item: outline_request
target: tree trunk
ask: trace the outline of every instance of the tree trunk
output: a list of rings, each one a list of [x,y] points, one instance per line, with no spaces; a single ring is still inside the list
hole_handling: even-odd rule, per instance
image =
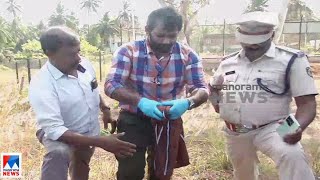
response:
[[[107,46],[109,49],[110,53],[112,53],[111,44],[111,37],[109,36],[108,35],[106,41],[107,39]]]
[[[120,22],[120,40],[121,46],[123,44],[123,40],[122,29],[122,24]]]
[[[190,22],[188,17],[187,16],[188,8],[190,3],[189,0],[182,0],[180,4],[180,13],[182,14],[183,18],[183,31],[185,43],[189,45],[190,43],[190,34],[186,32],[189,32],[189,22]]]
[[[192,33],[194,22],[195,24],[195,18],[201,8],[205,6],[208,3],[203,3],[200,8],[193,12],[193,14],[188,16],[188,13],[192,5],[190,0],[181,0],[179,6],[178,11],[179,11],[183,18],[183,27],[182,32],[180,35],[181,40],[182,38],[182,43],[188,44],[189,46],[190,42],[190,37]],[[174,1],[172,0],[166,0],[168,1],[162,0],[158,0],[159,4],[163,7],[169,6],[174,7]],[[175,8],[177,9],[176,6]]]
[[[88,15],[88,35],[90,32],[90,27],[89,23],[90,19],[90,11],[89,8],[87,13]]]
[[[277,44],[279,41],[281,37],[283,30],[283,29],[287,15],[288,10],[289,0],[283,0],[279,13],[279,24],[277,29],[275,33],[274,42]]]
[[[127,30],[128,42],[130,42],[131,41],[130,36],[130,28],[129,26]]]

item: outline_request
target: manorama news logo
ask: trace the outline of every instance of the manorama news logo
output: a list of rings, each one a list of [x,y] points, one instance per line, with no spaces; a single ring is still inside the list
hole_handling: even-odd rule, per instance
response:
[[[21,161],[22,163],[22,157],[21,153],[1,153],[1,167],[0,171],[1,173],[0,177],[3,178],[21,178],[22,176],[22,166]]]

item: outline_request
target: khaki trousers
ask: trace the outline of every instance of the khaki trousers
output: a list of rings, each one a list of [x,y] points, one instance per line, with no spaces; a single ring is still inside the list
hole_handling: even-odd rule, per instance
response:
[[[74,147],[58,141],[54,141],[47,138],[43,136],[44,134],[42,130],[38,130],[37,135],[38,139],[44,146],[46,150],[46,153],[43,160],[41,172],[41,180],[68,180],[68,169],[69,171],[69,175],[71,178],[71,180],[88,180],[90,168],[89,167],[90,160],[94,152],[94,148],[86,147]]]
[[[275,130],[280,125],[277,123],[273,123],[262,128],[251,131],[247,133],[237,133],[230,130],[225,127],[224,130],[227,141],[227,151],[234,170],[234,180],[257,180],[259,173],[257,166],[258,161],[257,152],[258,150],[272,159],[275,163],[278,170],[279,178],[281,180],[314,180],[315,178],[311,169],[308,163],[302,147],[300,143],[293,145],[286,144]]]

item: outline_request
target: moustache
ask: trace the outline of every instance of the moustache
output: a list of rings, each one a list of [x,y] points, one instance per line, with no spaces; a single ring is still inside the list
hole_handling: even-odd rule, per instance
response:
[[[170,51],[174,44],[172,43],[170,44],[154,44],[152,47],[152,49],[161,53],[165,53],[170,52]]]
[[[251,45],[253,46],[248,46],[244,48],[247,50],[252,51],[256,51],[261,49],[261,47],[257,45]]]

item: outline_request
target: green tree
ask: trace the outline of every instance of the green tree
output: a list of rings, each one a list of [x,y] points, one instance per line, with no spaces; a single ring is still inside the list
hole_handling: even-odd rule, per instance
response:
[[[45,55],[43,55],[40,42],[38,40],[34,39],[32,40],[28,40],[27,43],[26,43],[22,45],[23,53],[26,57],[29,57],[35,59],[41,59],[45,58]]]
[[[0,53],[1,51],[1,50],[8,46],[9,43],[12,42],[12,37],[10,33],[10,29],[9,26],[5,20],[1,17],[0,18],[0,28],[1,26],[0,31]]]
[[[127,29],[128,33],[128,41],[130,41],[130,34],[129,36],[130,30],[129,32],[130,24],[132,23],[128,23],[131,21],[131,17],[132,15],[130,13],[130,5],[129,1],[125,0],[127,1],[123,1],[123,4],[122,9],[119,13],[118,17],[117,18],[117,22],[119,27],[120,41],[121,45],[123,42],[123,29]]]
[[[8,0],[7,2],[8,6],[7,9],[9,12],[10,14],[11,12],[14,18],[14,20],[17,16],[17,12],[21,12],[21,6],[18,4],[17,4],[15,0]]]
[[[97,30],[93,28],[86,36],[86,40],[91,44],[97,47],[99,47],[101,44],[101,39],[100,35],[95,31]]]
[[[85,10],[86,8],[88,12],[88,16],[91,12],[97,12],[97,8],[100,6],[98,5],[102,2],[99,0],[83,0],[81,3],[81,7],[82,5],[81,9],[85,8]]]
[[[6,2],[8,6],[7,9],[8,12],[13,15],[13,18],[10,29],[11,36],[13,41],[11,42],[16,43],[19,41],[22,41],[23,39],[24,34],[22,26],[23,26],[21,22],[20,18],[18,18],[18,12],[21,12],[21,6],[18,4],[17,4],[16,0],[9,0]]]
[[[81,3],[81,9],[85,8],[87,11],[88,17],[88,21],[90,18],[90,14],[93,12],[97,12],[97,8],[101,5],[98,5],[102,2],[99,0],[83,0]],[[88,23],[88,34],[90,30],[89,22]]]
[[[77,32],[79,31],[78,24],[79,26],[79,21],[75,16],[74,12],[72,12],[68,15],[65,13],[66,11],[64,7],[61,3],[61,2],[57,5],[56,10],[56,12],[52,15],[50,16],[48,24],[50,25],[48,26],[55,26],[64,25],[76,31]]]
[[[173,7],[176,9],[181,13],[183,18],[183,22],[182,37],[187,44],[190,44],[190,37],[192,34],[192,32],[197,23],[196,18],[200,10],[206,6],[210,4],[210,0],[158,0],[158,1],[162,7],[169,6]]]
[[[71,12],[71,14],[66,16],[66,26],[67,26],[72,29],[76,31],[77,33],[79,30],[78,25],[79,27],[79,21],[76,17],[74,12]]]
[[[59,2],[56,8],[56,12],[52,15],[50,16],[48,24],[49,24],[49,26],[65,25],[66,23],[65,18],[66,20],[65,15],[65,11],[64,6],[60,3],[62,2]]]
[[[251,1],[247,7],[246,10],[246,12],[259,11],[266,11],[266,10],[268,7],[268,0],[251,0]]]
[[[92,45],[87,41],[86,42],[85,38],[81,37],[81,45],[80,43],[81,50],[81,54],[86,57],[89,57],[98,53],[98,48]]]
[[[47,28],[45,24],[44,25],[43,21],[40,21],[38,25],[36,26],[37,30],[38,38],[42,32]]]
[[[303,20],[309,21],[307,20],[318,20],[318,19],[314,14],[312,10],[307,6],[305,2],[303,2],[300,0],[291,0],[289,3],[288,7],[288,11],[286,19],[288,21],[300,21],[302,16]]]
[[[101,41],[100,49],[105,49],[102,47],[111,47],[109,46],[110,40],[110,38],[115,36],[115,35],[119,33],[119,31],[116,24],[116,20],[115,19],[111,19],[109,15],[109,12],[106,12],[103,17],[98,24],[95,24],[93,28],[93,31],[97,32],[100,35]]]
[[[28,27],[24,25],[20,18],[15,18],[12,23],[11,26],[11,32],[13,39],[14,44],[15,44],[14,48],[14,52],[21,51],[22,51],[22,45],[27,42],[29,36],[29,38],[35,37],[33,36],[33,32],[28,31]]]

